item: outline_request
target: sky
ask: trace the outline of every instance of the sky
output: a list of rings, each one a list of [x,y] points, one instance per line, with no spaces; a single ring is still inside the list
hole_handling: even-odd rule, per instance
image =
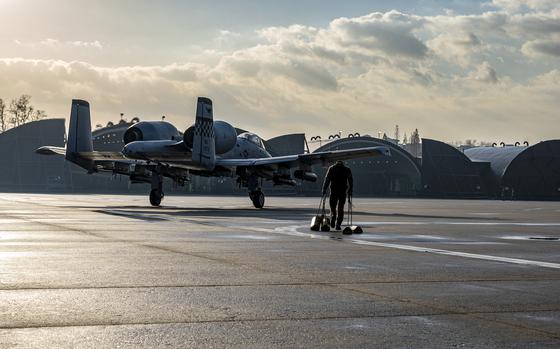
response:
[[[30,94],[34,107],[45,110],[50,117],[68,117],[72,98],[89,100],[94,124],[118,120],[121,112],[128,119],[156,120],[163,116],[182,130],[193,124],[197,96],[207,96],[214,101],[215,118],[225,120],[237,127],[254,131],[265,138],[293,132],[303,132],[310,136],[358,132],[375,136],[382,132],[392,135],[395,125],[399,125],[401,136],[418,128],[421,136],[450,142],[468,139],[493,142],[538,141],[559,138],[560,82],[560,4],[557,0],[419,1],[345,1],[319,0],[279,1],[265,0],[151,1],[133,0],[61,1],[0,0],[0,98],[8,101],[22,94]]]

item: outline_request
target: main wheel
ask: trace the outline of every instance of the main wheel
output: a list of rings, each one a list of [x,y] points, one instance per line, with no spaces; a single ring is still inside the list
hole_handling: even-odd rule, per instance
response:
[[[250,192],[250,197],[253,203],[254,207],[260,209],[264,207],[265,200],[265,196],[263,192],[259,190],[258,190],[251,193]]]
[[[162,200],[164,196],[163,192],[158,189],[152,189],[149,196],[150,202],[152,206],[160,206]]]

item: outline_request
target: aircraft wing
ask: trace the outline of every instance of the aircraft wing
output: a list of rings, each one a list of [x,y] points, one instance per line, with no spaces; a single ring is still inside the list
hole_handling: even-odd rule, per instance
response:
[[[120,152],[95,151],[91,151],[93,152],[81,152],[77,153],[77,156],[84,159],[98,161],[114,161],[129,160]]]
[[[94,151],[90,152],[82,152],[76,153],[76,156],[83,159],[98,161],[112,161],[129,160],[120,152],[111,152]],[[36,153],[42,155],[66,155],[66,148],[60,147],[48,146],[44,146],[35,150]]]
[[[372,147],[321,152],[306,154],[293,155],[254,159],[216,159],[216,165],[228,167],[239,166],[248,167],[277,165],[289,167],[296,167],[300,165],[313,165],[320,164],[325,165],[340,160],[346,160],[364,157],[383,156],[390,156],[390,150],[386,147],[381,146],[379,147]]]

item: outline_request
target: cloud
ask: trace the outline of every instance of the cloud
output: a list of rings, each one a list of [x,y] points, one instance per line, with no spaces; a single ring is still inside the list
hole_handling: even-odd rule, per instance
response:
[[[471,33],[480,38],[485,38],[492,39],[505,37],[509,36],[507,26],[511,19],[511,16],[505,13],[497,12],[485,12],[481,14],[471,15],[443,15],[426,17],[426,23],[425,27],[433,34],[438,35],[446,34],[457,35],[467,33]]]
[[[539,13],[519,14],[511,16],[508,29],[512,37],[525,38],[543,38],[543,36],[547,36],[560,34],[560,12],[552,12],[548,13]]]
[[[558,1],[554,0],[492,0],[491,4],[500,9],[504,10],[508,12],[531,11],[545,11],[553,9],[558,8]]]
[[[474,71],[469,74],[468,78],[477,81],[487,83],[494,83],[494,84],[498,82],[497,72],[489,63],[485,61],[476,67]]]
[[[50,47],[55,47],[60,45],[60,41],[56,39],[48,38],[39,42],[40,45]]]
[[[68,48],[77,47],[88,48],[103,49],[103,46],[100,41],[97,40],[89,42],[87,41],[61,41],[57,39],[48,38],[35,42],[31,41],[25,42],[16,39],[12,41],[18,46],[34,49],[51,48],[49,49],[62,48]]]
[[[382,52],[390,56],[394,55],[415,58],[423,58],[427,52],[427,47],[415,34],[416,30],[422,27],[424,21],[421,17],[404,14],[397,11],[392,11],[385,13],[372,13],[365,16],[354,18],[341,18],[333,20],[330,25],[329,29],[333,34],[340,45],[344,47],[354,47],[362,49],[366,51]]]
[[[548,56],[556,57],[560,57],[560,40],[535,40],[526,42],[522,47],[522,52],[526,55],[531,57]]]
[[[225,30],[218,32],[216,40],[209,40],[209,47],[202,47],[195,60],[184,59],[172,64],[109,67],[82,61],[11,58],[0,59],[0,97],[9,98],[25,93],[31,94],[36,105],[53,116],[66,116],[70,98],[82,98],[91,101],[95,122],[106,122],[121,112],[150,119],[164,114],[181,128],[191,123],[196,96],[205,95],[214,99],[218,118],[222,116],[238,126],[271,136],[281,133],[306,131],[318,134],[341,130],[373,134],[392,129],[396,123],[407,129],[419,128],[427,136],[446,140],[493,137],[496,133],[515,135],[522,129],[544,139],[552,134],[552,128],[544,126],[560,110],[560,76],[557,67],[543,64],[560,55],[557,37],[559,12],[549,11],[542,5],[532,5],[531,11],[511,10],[490,11],[474,15],[460,15],[449,12],[439,16],[421,16],[392,11],[349,18],[337,18],[320,27],[297,24],[262,28],[253,33],[237,33]],[[47,39],[40,45],[54,49],[64,48],[76,51],[76,47],[113,52],[114,48],[102,45],[99,41],[63,41]]]
[[[121,108],[129,108],[140,112],[144,107],[160,114],[162,109],[177,113],[181,111],[182,104],[181,100],[186,95],[193,95],[195,89],[190,90],[193,81],[198,81],[196,65],[180,65],[108,68],[95,66],[84,62],[68,62],[56,60],[0,59],[0,96],[6,97],[10,95],[10,91],[17,91],[16,94],[28,93],[32,95],[36,101],[57,106],[50,114],[59,115],[65,115],[64,111],[69,100],[73,98],[80,98],[89,99],[102,110],[113,110],[113,114]]]
[[[90,42],[84,41],[73,41],[67,42],[67,44],[78,47],[89,47],[99,49],[103,49],[103,46],[98,40]]]
[[[241,33],[231,31],[223,29],[218,31],[218,35],[214,38],[213,43],[215,47],[215,50],[222,52],[222,51],[236,48],[243,39]]]
[[[437,55],[451,62],[456,62],[463,66],[468,66],[470,63],[472,54],[476,53],[483,49],[483,46],[479,38],[471,32],[469,33],[462,33],[458,35],[453,35],[448,33],[440,34],[428,42],[428,47]]]

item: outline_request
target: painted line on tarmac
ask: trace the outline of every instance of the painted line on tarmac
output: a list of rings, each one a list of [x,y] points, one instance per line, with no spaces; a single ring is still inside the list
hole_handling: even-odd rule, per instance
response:
[[[514,258],[503,257],[488,255],[476,254],[463,252],[429,248],[408,245],[396,244],[382,243],[352,239],[351,243],[362,245],[370,245],[419,252],[424,252],[443,255],[460,257],[483,260],[502,262],[520,265],[536,266],[541,267],[557,269],[560,269],[560,264],[547,262],[529,260]]]
[[[334,236],[330,233],[319,234],[317,233],[304,233],[297,230],[297,228],[308,227],[304,226],[290,226],[273,229],[259,228],[249,228],[257,231],[294,236],[304,237],[325,240],[336,240],[354,244],[380,247],[419,252],[429,253],[450,256],[492,261],[497,262],[501,262],[519,265],[533,266],[556,269],[560,269],[560,264],[547,262],[505,257],[478,254],[438,249],[409,245],[376,242],[356,239],[339,236]]]
[[[540,227],[560,227],[560,222],[493,222],[460,222],[438,221],[429,222],[411,221],[398,221],[367,221],[369,222],[363,221],[365,222],[354,222],[354,224],[365,226],[388,225],[464,225],[495,226],[526,226],[533,227],[531,226]]]

